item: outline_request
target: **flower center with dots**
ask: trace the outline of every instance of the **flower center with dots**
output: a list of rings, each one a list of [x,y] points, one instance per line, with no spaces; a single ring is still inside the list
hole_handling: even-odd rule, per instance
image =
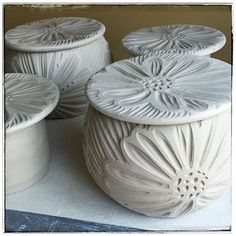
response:
[[[196,172],[190,172],[184,175],[180,176],[177,177],[173,186],[174,190],[174,191],[177,195],[177,199],[182,200],[191,200],[196,197],[200,195],[203,191],[204,193],[205,188],[208,178],[204,172],[198,171]]]
[[[145,88],[149,90],[150,91],[166,90],[171,88],[173,83],[172,82],[171,80],[167,78],[154,77],[150,77],[148,78],[147,78],[143,81],[141,82],[144,87]]]
[[[170,33],[163,36],[163,38],[167,40],[179,40],[184,38],[186,36],[184,34],[180,34]]]

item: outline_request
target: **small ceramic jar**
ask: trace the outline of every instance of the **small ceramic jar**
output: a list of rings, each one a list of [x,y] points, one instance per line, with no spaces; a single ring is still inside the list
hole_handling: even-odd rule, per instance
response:
[[[5,145],[6,143],[6,190],[7,194],[15,192],[26,188],[30,186],[40,179],[46,172],[48,168],[50,158],[48,141],[46,128],[44,119],[57,105],[59,98],[59,91],[56,85],[52,82],[46,79],[43,79],[37,76],[17,73],[10,73],[5,75],[5,114],[6,136]]]
[[[60,97],[58,105],[55,110],[51,113],[50,118],[66,118],[74,116],[83,115],[87,109],[88,102],[84,93],[84,86],[90,76],[97,71],[110,63],[110,53],[108,44],[103,36],[106,27],[101,23],[92,19],[77,17],[62,17],[32,22],[27,24],[18,26],[15,28],[6,32],[5,37],[6,49],[6,72],[16,72],[39,75],[55,82],[60,90]]]
[[[148,28],[144,28],[134,32],[130,33],[122,39],[123,46],[131,55],[135,56],[142,55],[148,53],[159,54],[168,53],[172,53],[191,54],[201,56],[210,56],[210,54],[215,52],[222,48],[226,42],[226,39],[223,33],[215,29],[204,26],[198,25],[179,25],[164,25],[156,27]]]
[[[103,191],[116,201],[125,207],[148,216],[157,217],[174,217],[203,207],[219,196],[230,180],[230,141],[231,74],[231,66],[221,61],[205,57],[200,57],[189,55],[169,54],[160,56],[149,56],[145,55],[113,63],[94,75],[88,83],[86,92],[90,103],[85,125],[85,141],[83,147],[84,157],[90,174]]]

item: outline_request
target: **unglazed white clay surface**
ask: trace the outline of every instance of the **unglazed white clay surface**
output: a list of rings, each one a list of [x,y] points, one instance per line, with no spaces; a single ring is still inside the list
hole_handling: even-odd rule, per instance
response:
[[[50,81],[37,76],[23,74],[5,74],[5,116],[6,138],[6,188],[7,194],[15,192],[26,188],[30,186],[40,179],[46,172],[50,158],[47,134],[44,118],[56,107],[59,97],[59,91],[56,85]]]
[[[82,133],[83,129],[82,125],[84,120],[84,117],[75,117],[70,119],[62,119],[46,120],[51,151],[52,160],[47,175],[30,188],[24,190],[7,196],[5,199],[6,205],[6,209],[12,209],[26,212],[30,212],[70,218],[85,221],[129,227],[156,231],[183,231],[230,230],[231,220],[231,189],[227,188],[224,192],[218,199],[207,206],[197,211],[174,218],[158,218],[148,217],[130,210],[117,203],[105,194],[94,182],[90,176],[86,167],[81,149],[82,145],[83,137]],[[52,221],[52,227],[54,228],[56,222]]]
[[[55,51],[74,48],[78,46],[84,45],[89,43],[97,39],[103,35],[105,31],[105,26],[99,22],[95,20],[87,18],[77,17],[57,17],[59,18],[54,18],[42,20],[31,22],[27,24],[18,26],[11,30],[7,31],[5,36],[7,48],[8,47],[16,50],[33,52],[51,51]]]
[[[148,216],[159,217],[175,217],[204,207],[220,195],[229,182],[230,178],[230,163],[231,147],[230,133],[231,79],[231,66],[219,60],[188,55],[174,54],[165,54],[161,56],[155,56],[145,55],[113,63],[94,75],[89,82],[87,88],[87,94],[91,105],[87,117],[85,129],[84,155],[90,174],[103,191],[119,203],[128,208]]]
[[[54,111],[50,114],[49,118],[65,118],[84,114],[86,112],[88,103],[84,91],[85,84],[91,75],[103,67],[110,63],[110,53],[108,44],[103,36],[105,30],[105,26],[95,20],[85,18],[73,17],[67,17],[63,18],[54,18],[31,23],[14,28],[6,33],[5,40],[8,47],[6,51],[6,70],[9,72],[16,72],[39,75],[55,82],[60,90],[60,97],[58,105]]]
[[[47,132],[45,124],[45,120],[44,119],[31,126],[6,135],[6,189],[7,195],[24,189],[31,186],[44,176],[47,171],[50,159],[50,155],[48,141]]]
[[[7,73],[5,76],[4,89],[5,87],[5,120],[6,132],[10,133],[33,125],[47,116],[54,109],[58,102],[59,96],[59,91],[56,85],[52,82],[48,80],[42,78],[38,76],[18,73]]]
[[[174,25],[165,25],[154,27],[149,28],[145,28],[132,32],[125,36],[122,40],[123,47],[132,55],[142,55],[150,52],[155,53],[159,53],[168,52],[186,54],[192,54],[201,56],[205,56],[215,52],[222,48],[226,42],[226,39],[223,33],[215,29],[209,27],[198,25],[185,25],[178,24]]]
[[[231,93],[231,66],[224,62],[215,59],[198,57],[190,55],[163,54],[158,56],[145,55],[129,59],[116,62],[106,67],[101,71],[92,76],[87,86],[87,94],[92,106],[103,113],[114,118],[135,123],[154,125],[166,125],[190,122],[208,118],[226,110],[230,107]]]
[[[225,112],[215,117],[204,120],[186,124],[176,125],[155,126],[135,124],[122,121],[111,118],[101,113],[90,107],[87,117],[85,131],[84,156],[89,171],[94,180],[103,191],[123,206],[142,214],[154,217],[175,217],[204,207],[210,203],[215,199],[218,198],[229,182],[231,174],[230,155],[230,111]]]

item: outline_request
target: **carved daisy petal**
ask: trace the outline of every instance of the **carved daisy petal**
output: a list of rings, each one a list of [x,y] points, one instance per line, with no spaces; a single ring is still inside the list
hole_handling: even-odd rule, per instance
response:
[[[11,71],[29,74],[39,75],[55,82],[60,90],[60,100],[55,110],[50,114],[49,118],[65,118],[74,116],[83,115],[86,113],[88,102],[85,93],[85,85],[90,76],[103,67],[103,66],[108,64],[110,59],[109,52],[106,42],[102,40],[99,44],[99,42],[92,43],[85,47],[79,47],[73,50],[68,50],[55,52],[33,53],[22,52],[20,53],[7,53],[10,57],[8,61],[10,65],[8,65]],[[94,52],[92,59],[90,54],[86,53],[88,49]]]
[[[164,54],[158,56],[146,55],[114,63],[108,66],[103,70],[95,74],[91,79],[87,87],[87,91],[88,97],[92,105],[102,112],[112,117],[127,121],[136,123],[155,124],[173,124],[194,121],[212,116],[229,108],[231,96],[231,65],[218,60],[210,58],[203,58],[187,55],[180,55]]]
[[[210,119],[186,124],[171,126],[147,126],[134,124],[120,121],[106,116],[92,108],[89,109],[87,121],[89,125],[86,128],[86,140],[84,149],[86,158],[86,163],[92,176],[100,187],[110,196],[115,200],[126,207],[149,216],[162,217],[174,217],[203,207],[219,196],[228,183],[230,178],[230,127],[228,124],[230,121],[230,113],[225,113]]]
[[[199,55],[208,55],[218,50],[223,47],[226,41],[224,34],[219,31],[205,26],[195,25],[163,25],[163,26],[148,28],[141,29],[137,31],[129,33],[128,35],[123,38],[122,43],[125,49],[133,55],[142,55],[146,53],[153,52],[157,53],[164,52],[172,52],[192,54]]]
[[[169,128],[165,128],[151,127],[147,130],[136,128],[132,133],[130,137],[124,138],[122,145],[122,150],[129,164],[124,166],[122,172],[117,173],[118,178],[113,174],[109,181],[113,181],[113,177],[117,181],[128,183],[126,174],[134,176],[142,174],[143,181],[136,179],[136,183],[140,186],[136,188],[141,190],[145,188],[139,187],[146,184],[144,180],[152,182],[153,180],[157,181],[157,190],[161,184],[168,186],[169,191],[166,192],[166,205],[156,199],[152,203],[148,197],[138,201],[130,199],[130,203],[124,191],[123,197],[128,205],[139,212],[144,212],[149,215],[162,216],[166,216],[167,212],[172,216],[176,216],[182,214],[186,211],[199,208],[203,203],[203,199],[208,199],[204,205],[218,197],[221,192],[228,182],[230,177],[229,171],[225,171],[229,166],[229,158],[230,152],[225,156],[228,147],[223,145],[225,138],[229,138],[229,133],[226,127],[218,127],[218,122],[206,121],[199,127],[198,123],[171,127],[173,135],[169,134]],[[199,140],[205,135],[207,125],[210,125],[208,131],[209,141],[203,140],[199,145]],[[176,187],[176,192],[180,191],[180,196],[176,195],[171,198],[169,196]],[[220,147],[221,151],[214,149],[218,142],[223,142]],[[215,172],[208,171],[216,166],[215,165],[222,167]],[[140,210],[141,201],[145,201],[145,209]],[[155,207],[155,205],[161,206],[161,210]],[[198,164],[200,159],[202,164]],[[202,202],[198,207],[198,202]],[[110,183],[111,186],[116,183]],[[150,204],[150,209],[147,208]],[[214,118],[216,120],[221,118]],[[120,182],[120,189],[122,185]]]
[[[5,111],[6,115],[5,120],[7,132],[12,132],[29,126],[41,120],[49,114],[55,107],[58,101],[59,97],[59,93],[58,89],[56,85],[50,81],[37,76],[24,74],[13,73],[11,74],[6,74],[5,79]]]
[[[23,25],[18,26],[13,29],[6,32],[5,38],[7,46],[13,49],[25,51],[52,51],[73,48],[83,45],[95,40],[103,35],[105,31],[105,26],[101,23],[95,20],[87,18],[77,17],[60,17],[58,18],[53,18],[44,20],[36,21]]]

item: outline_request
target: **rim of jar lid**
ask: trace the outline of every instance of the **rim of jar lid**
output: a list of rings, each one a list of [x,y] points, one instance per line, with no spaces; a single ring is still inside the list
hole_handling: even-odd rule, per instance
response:
[[[220,31],[216,29],[207,26],[201,25],[179,24],[171,24],[169,25],[164,25],[149,27],[139,29],[135,31],[129,33],[125,36],[123,38],[121,41],[123,47],[127,52],[133,56],[144,55],[142,54],[151,53],[155,54],[164,53],[176,53],[187,54],[191,55],[204,56],[209,55],[221,49],[226,43],[226,38],[224,34]],[[197,45],[192,45],[195,47],[187,49],[189,48],[182,49],[180,48],[165,49],[165,50],[158,49],[154,50],[146,48],[146,49],[140,46],[135,45],[137,46],[132,45],[132,43],[127,42],[129,38],[135,38],[137,34],[144,32],[146,30],[150,30],[154,28],[169,27],[167,26],[179,27],[183,26],[196,27],[201,27],[206,29],[207,30],[211,30],[215,31],[215,33],[219,34],[220,40],[214,44],[209,45],[202,47],[197,47]],[[147,31],[145,35],[149,35]],[[148,46],[148,41],[147,44]]]
[[[42,120],[49,114],[53,111],[57,104],[59,100],[60,93],[58,88],[56,84],[52,81],[42,77],[34,75],[29,74],[17,73],[6,73],[5,76],[4,86],[5,88],[5,111],[4,109],[5,116],[5,125],[6,133],[9,134],[23,129],[31,126]]]
[[[99,71],[91,77],[86,86],[86,92],[90,105],[100,112],[114,119],[132,123],[148,125],[171,125],[188,123],[207,119],[222,113],[231,108],[231,65],[225,62],[216,59],[204,57],[204,59],[194,55],[187,55],[168,53],[161,55],[155,55],[147,54],[119,61],[111,64]],[[137,83],[133,85],[132,78],[128,83],[123,86],[117,80],[123,77],[118,73],[124,73],[121,71],[133,66],[127,74],[132,77],[137,71],[131,72],[135,68],[132,64],[139,63],[139,68],[143,62],[147,66],[146,60],[154,59],[163,59],[169,62],[173,59],[173,64],[182,63],[176,70],[187,65],[189,61],[182,60],[193,60],[192,67],[193,72],[197,66],[203,66],[203,75],[198,76],[191,76],[191,80],[195,83],[192,87],[196,87],[196,92],[192,91],[193,100],[189,99],[188,88],[191,92],[191,82],[186,90],[186,79],[182,83],[183,88],[182,93],[186,95],[181,97],[178,90],[181,86],[181,83],[177,85],[178,89],[176,91],[172,90],[168,93],[171,96],[159,96],[161,90],[152,91],[148,91],[153,89],[155,85],[151,79],[147,79],[141,81],[143,88]],[[145,92],[151,98],[150,94],[159,93],[157,98],[166,100],[159,106],[159,104],[151,104],[151,99],[142,103],[146,98]],[[204,71],[208,65],[209,61],[212,74],[204,73]],[[178,96],[179,109],[175,110],[176,105],[171,105],[171,101],[175,102]],[[206,97],[206,100],[199,98],[198,93],[201,93],[201,89]],[[131,62],[131,64],[122,68],[123,62]],[[225,81],[221,80],[221,76],[226,73]],[[129,103],[133,98],[134,103],[129,107]],[[149,68],[153,70],[152,66],[155,66],[156,61]],[[109,71],[112,76],[105,76]],[[147,67],[142,71],[147,72]],[[194,65],[196,59],[198,65]],[[161,106],[164,110],[158,110]],[[139,102],[136,107],[135,101]],[[123,81],[129,80],[127,77]],[[115,70],[117,74],[113,75]],[[198,86],[199,80],[201,85]],[[185,89],[188,93],[184,93]],[[114,84],[116,80],[118,83]],[[121,90],[118,91],[120,86]],[[196,99],[197,96],[200,100]],[[122,95],[122,89],[124,91]],[[155,116],[155,111],[157,115]]]
[[[6,47],[16,51],[29,52],[49,52],[66,50],[76,48],[90,43],[97,40],[104,35],[106,29],[104,25],[100,22],[94,19],[87,18],[83,17],[58,17],[54,18],[51,18],[33,21],[22,25],[19,25],[14,28],[7,31],[5,35],[5,41]],[[75,29],[78,29],[78,24],[81,30],[87,32],[89,27],[91,32],[86,33],[80,35],[79,33],[75,34]],[[75,24],[71,29],[71,31],[68,30],[68,26],[70,26],[70,20]],[[62,34],[64,29],[64,32],[70,33],[70,38],[65,38],[66,36]],[[58,40],[53,41],[53,37],[55,39],[57,38]],[[39,37],[41,37],[43,41],[40,41]]]

